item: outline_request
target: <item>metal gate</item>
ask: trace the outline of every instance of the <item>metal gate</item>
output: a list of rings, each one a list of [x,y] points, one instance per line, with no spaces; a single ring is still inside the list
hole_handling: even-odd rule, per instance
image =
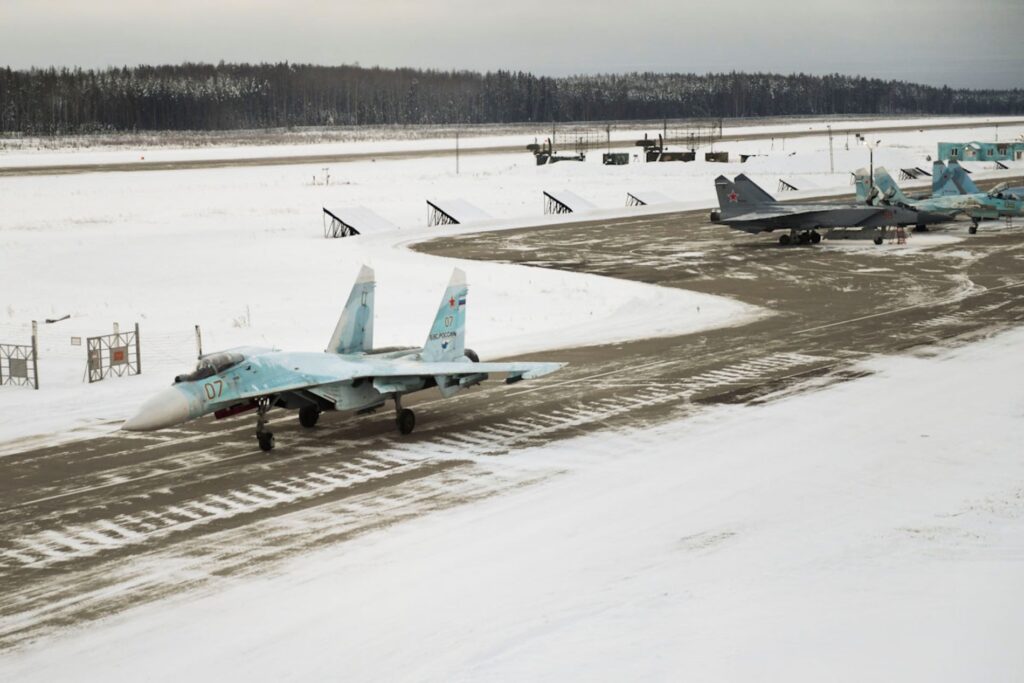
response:
[[[111,376],[120,376],[141,374],[141,362],[139,328],[136,322],[133,331],[92,337],[87,337],[87,351],[88,379],[91,384]]]
[[[35,345],[22,345],[0,344],[0,385],[15,385],[30,386],[38,390],[38,372]]]

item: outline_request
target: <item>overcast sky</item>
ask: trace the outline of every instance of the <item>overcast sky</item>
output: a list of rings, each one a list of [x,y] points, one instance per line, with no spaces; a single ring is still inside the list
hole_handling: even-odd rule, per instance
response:
[[[617,0],[287,0],[194,0],[132,1],[0,0],[0,63],[16,68],[52,65],[94,67],[198,61],[281,61],[482,70],[519,69],[547,75],[645,70],[700,72],[729,70],[857,74],[960,87],[1024,87],[1024,0],[829,0],[789,2],[772,0]]]

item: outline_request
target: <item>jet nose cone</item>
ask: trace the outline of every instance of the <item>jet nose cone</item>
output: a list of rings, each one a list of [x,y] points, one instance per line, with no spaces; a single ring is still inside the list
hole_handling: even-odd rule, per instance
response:
[[[144,403],[135,414],[122,425],[121,429],[129,431],[147,431],[159,429],[182,423],[190,418],[189,402],[186,396],[180,391],[173,387],[169,387],[154,396]]]

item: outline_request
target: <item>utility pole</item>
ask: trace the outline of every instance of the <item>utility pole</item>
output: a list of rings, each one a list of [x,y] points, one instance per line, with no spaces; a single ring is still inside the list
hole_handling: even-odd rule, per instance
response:
[[[873,169],[874,165],[873,160],[873,153],[875,148],[880,144],[881,140],[880,139],[873,142],[874,143],[868,142],[867,144],[869,148],[869,181],[871,184],[871,188],[869,188],[869,197],[872,188],[874,187],[874,176]]]
[[[833,140],[832,129],[830,124],[827,126],[829,142],[830,174],[834,174],[834,163]]]
[[[32,333],[31,340],[33,363],[33,383],[35,391],[39,389],[39,380],[38,365],[39,361],[38,342],[38,323],[34,319],[32,322]]]
[[[136,360],[136,374],[141,374],[141,347],[139,331],[139,325],[136,321],[134,325]]]

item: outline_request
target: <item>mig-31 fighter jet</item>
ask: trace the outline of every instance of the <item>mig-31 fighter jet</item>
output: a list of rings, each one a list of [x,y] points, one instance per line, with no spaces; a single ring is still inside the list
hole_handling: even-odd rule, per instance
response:
[[[716,178],[715,183],[720,209],[711,213],[711,221],[754,234],[779,230],[786,230],[779,238],[780,245],[818,243],[822,239],[821,229],[850,228],[866,231],[875,231],[874,242],[879,245],[883,242],[886,228],[904,225],[914,225],[922,218],[917,211],[897,206],[878,207],[867,205],[818,203],[814,204],[781,203],[743,174],[739,174],[733,182],[724,176]]]
[[[172,426],[211,413],[220,419],[252,409],[257,411],[256,435],[260,449],[268,451],[274,448],[274,436],[267,428],[267,413],[273,406],[298,411],[300,425],[309,428],[316,424],[322,411],[331,410],[369,413],[393,400],[399,433],[412,433],[415,423],[414,411],[402,407],[402,396],[436,386],[444,398],[486,380],[491,373],[504,374],[506,384],[542,376],[562,368],[562,362],[479,362],[478,355],[464,346],[467,285],[463,271],[454,270],[423,348],[373,349],[374,271],[364,266],[359,274],[325,352],[284,352],[272,349],[243,347],[201,356],[194,372],[176,377],[173,384],[150,399],[121,428],[128,431],[150,431]]]

